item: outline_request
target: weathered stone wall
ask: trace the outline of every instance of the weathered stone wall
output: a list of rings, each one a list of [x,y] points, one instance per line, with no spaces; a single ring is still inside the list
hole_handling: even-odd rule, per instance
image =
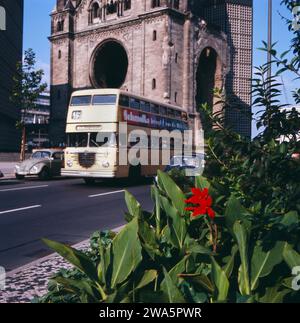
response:
[[[62,131],[70,94],[74,90],[94,87],[93,74],[93,62],[98,49],[106,42],[115,41],[122,45],[128,55],[128,70],[122,88],[134,93],[181,106],[191,113],[196,112],[196,102],[197,82],[196,77],[200,56],[204,49],[208,47],[212,48],[218,55],[215,79],[215,86],[224,88],[226,77],[231,68],[231,54],[227,35],[221,31],[212,30],[197,16],[199,8],[195,15],[186,9],[193,10],[188,0],[181,0],[179,10],[173,10],[166,6],[172,2],[165,0],[161,0],[161,6],[157,8],[151,8],[152,0],[139,0],[131,1],[131,9],[123,11],[121,17],[116,13],[107,15],[100,9],[105,0],[82,0],[77,8],[67,5],[63,11],[59,0],[59,10],[52,12],[52,34],[51,38],[52,46],[52,76],[51,80],[52,90],[52,119],[57,124],[52,126],[54,135],[61,143],[64,135]],[[99,17],[92,19],[91,12],[92,6],[96,1],[99,5]],[[57,23],[64,20],[64,31],[57,32]],[[60,128],[60,134],[55,135]],[[72,0],[73,5],[77,2]],[[60,127],[55,126],[60,123]]]

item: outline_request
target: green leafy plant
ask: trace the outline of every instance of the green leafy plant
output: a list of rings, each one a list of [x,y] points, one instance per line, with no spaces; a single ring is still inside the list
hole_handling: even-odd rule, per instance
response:
[[[38,301],[45,302],[132,302],[168,302],[172,303],[193,302],[266,302],[282,301],[288,298],[294,301],[298,300],[298,296],[287,283],[292,277],[290,267],[299,263],[297,242],[292,239],[278,239],[278,232],[270,230],[268,235],[258,238],[257,231],[269,230],[272,222],[275,227],[278,223],[271,220],[267,223],[256,224],[256,219],[253,212],[243,207],[233,195],[217,213],[211,213],[207,207],[216,209],[211,197],[217,195],[217,189],[204,178],[197,178],[192,193],[186,196],[169,175],[160,172],[158,176],[158,186],[152,186],[152,194],[155,205],[153,212],[143,211],[139,203],[130,193],[126,192],[126,200],[128,208],[127,218],[129,222],[118,234],[108,233],[94,236],[93,249],[87,254],[56,242],[44,240],[47,245],[56,251],[74,266],[78,271],[71,270],[68,276],[61,274],[53,278],[49,287],[49,293]],[[298,212],[282,217],[278,230],[285,230],[299,219]],[[214,233],[210,229],[212,223],[218,227],[218,237],[213,237]],[[196,206],[197,213],[190,208],[191,203]]]
[[[48,294],[36,301],[45,302],[79,302],[118,303],[123,302],[188,303],[267,303],[300,302],[300,294],[292,289],[293,268],[300,266],[300,230],[299,226],[300,198],[300,163],[294,156],[300,152],[300,146],[297,138],[300,128],[299,115],[296,110],[286,111],[278,98],[281,86],[276,76],[268,77],[269,64],[258,67],[253,83],[254,103],[261,110],[256,117],[260,134],[251,141],[224,127],[224,111],[214,114],[207,104],[202,106],[202,113],[210,126],[206,130],[207,162],[204,177],[183,180],[179,173],[158,173],[158,184],[152,187],[151,194],[154,204],[153,212],[144,211],[140,203],[127,191],[125,195],[128,211],[125,216],[128,223],[120,233],[97,234],[93,237],[92,250],[84,253],[58,243],[46,240],[46,244],[59,253],[76,268],[66,272],[61,272],[50,281]],[[289,62],[284,55],[278,56],[273,45],[271,53],[279,66],[283,65],[278,74],[284,73],[287,69],[299,73],[299,56]],[[297,31],[290,47],[294,54],[299,54],[299,34]],[[216,91],[220,103],[229,108],[226,99],[220,91]],[[292,1],[281,1],[291,9]]]

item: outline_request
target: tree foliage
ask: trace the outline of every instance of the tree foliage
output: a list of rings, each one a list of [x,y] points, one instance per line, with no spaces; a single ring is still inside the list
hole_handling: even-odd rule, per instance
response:
[[[42,79],[44,75],[44,71],[41,69],[36,70],[36,56],[32,48],[25,51],[23,62],[17,62],[17,70],[16,74],[13,79],[14,85],[11,97],[11,101],[18,107],[23,114],[30,109],[34,109],[36,106],[36,101],[41,93],[47,88],[47,84],[42,82]]]

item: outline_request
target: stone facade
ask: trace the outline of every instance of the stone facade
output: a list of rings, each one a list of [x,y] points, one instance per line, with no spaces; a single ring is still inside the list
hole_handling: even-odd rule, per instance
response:
[[[52,103],[51,132],[53,143],[57,144],[64,141],[65,121],[69,98],[73,90],[104,87],[121,88],[134,93],[184,107],[191,115],[195,115],[201,102],[213,103],[212,90],[215,86],[226,90],[226,81],[231,69],[232,53],[227,30],[215,25],[210,25],[203,14],[212,6],[205,1],[175,0],[121,0],[117,1],[101,0],[57,0],[57,4],[52,13],[51,38],[51,91]],[[252,1],[235,1],[236,5],[252,9]],[[225,12],[230,1],[223,0]],[[249,74],[252,69],[250,61]],[[253,37],[249,35],[251,44]],[[248,119],[249,127],[252,120]],[[250,99],[250,87],[248,93]]]

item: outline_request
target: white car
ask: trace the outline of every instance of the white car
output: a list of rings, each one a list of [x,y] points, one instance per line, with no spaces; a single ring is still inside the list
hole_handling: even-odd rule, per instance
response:
[[[46,180],[52,177],[61,175],[61,170],[64,165],[64,154],[63,150],[53,149],[45,149],[39,150],[34,151],[30,158],[24,161],[15,167],[15,174],[17,179],[22,179],[26,176],[38,176],[42,180]]]
[[[205,167],[205,155],[203,154],[192,154],[194,155],[182,156],[175,156],[171,158],[170,165],[166,166],[164,170],[166,173],[171,171],[175,169],[177,169],[181,171],[185,171],[187,177],[193,177],[197,176],[202,175],[203,172]],[[154,180],[156,184],[158,183],[158,179],[157,175],[154,179]]]

